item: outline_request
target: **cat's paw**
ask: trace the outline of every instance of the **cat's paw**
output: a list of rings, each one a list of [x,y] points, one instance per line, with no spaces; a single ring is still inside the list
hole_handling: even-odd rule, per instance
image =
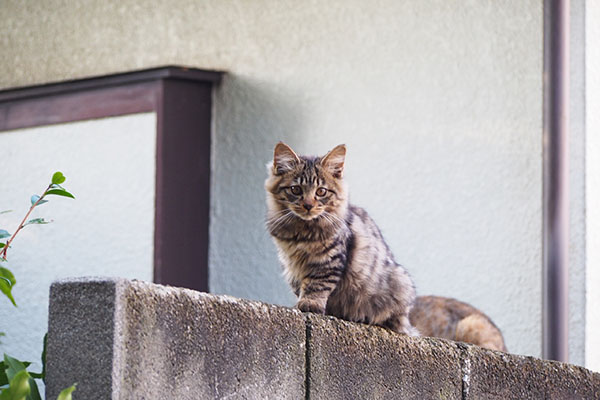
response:
[[[417,337],[421,336],[421,335],[417,328],[410,326],[411,327],[407,327],[403,333],[404,333],[409,336]]]
[[[325,312],[325,307],[322,306],[318,301],[307,299],[300,299],[296,305],[296,308],[303,312],[310,312],[318,314],[324,314]]]

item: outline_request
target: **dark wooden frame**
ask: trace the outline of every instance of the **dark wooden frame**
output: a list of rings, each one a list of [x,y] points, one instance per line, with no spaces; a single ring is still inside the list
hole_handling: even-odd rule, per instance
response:
[[[155,224],[154,247],[154,282],[208,291],[208,260],[210,185],[210,164],[212,101],[212,90],[222,77],[220,72],[169,66],[100,77],[5,90],[0,92],[0,131],[47,125],[98,118],[154,111],[157,115]]]

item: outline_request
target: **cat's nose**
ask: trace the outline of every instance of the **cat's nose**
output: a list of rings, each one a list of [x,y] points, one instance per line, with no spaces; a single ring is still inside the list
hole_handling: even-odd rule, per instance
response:
[[[303,202],[303,207],[308,211],[310,211],[313,207],[313,205],[312,204],[304,203]]]

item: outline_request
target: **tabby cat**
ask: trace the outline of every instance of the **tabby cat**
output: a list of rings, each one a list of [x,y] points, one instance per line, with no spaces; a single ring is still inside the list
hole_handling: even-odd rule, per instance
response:
[[[435,296],[418,296],[410,314],[410,320],[423,336],[433,336],[475,344],[492,350],[507,351],[502,334],[490,318],[477,309],[468,304],[455,299]]]
[[[395,261],[376,224],[363,209],[349,204],[347,189],[343,179],[343,174],[346,149],[344,145],[339,145],[322,157],[298,156],[289,146],[280,142],[275,146],[273,162],[269,167],[269,175],[265,183],[267,195],[267,228],[278,248],[279,257],[284,267],[284,275],[298,298],[296,306],[299,310],[331,315],[347,320],[381,326],[403,334],[418,335],[418,331],[409,322],[409,313],[415,299],[415,288],[407,271]]]

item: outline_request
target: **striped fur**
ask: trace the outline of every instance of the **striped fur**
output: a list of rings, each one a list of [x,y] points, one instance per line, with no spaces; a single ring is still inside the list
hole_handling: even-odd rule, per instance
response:
[[[277,246],[285,277],[298,297],[297,307],[301,310],[332,315],[347,320],[382,326],[400,333],[418,335],[417,330],[411,325],[408,316],[415,298],[414,285],[407,271],[395,261],[377,226],[365,210],[348,204],[347,190],[342,177],[346,150],[344,145],[337,146],[323,157],[298,156],[286,145],[280,142],[275,148],[273,164],[269,166],[269,176],[265,183],[268,204],[267,227]]]
[[[419,330],[422,335],[438,337],[475,344],[492,350],[507,351],[502,334],[493,321],[479,310],[468,304],[452,298],[433,296],[419,296],[410,314],[410,321]]]

